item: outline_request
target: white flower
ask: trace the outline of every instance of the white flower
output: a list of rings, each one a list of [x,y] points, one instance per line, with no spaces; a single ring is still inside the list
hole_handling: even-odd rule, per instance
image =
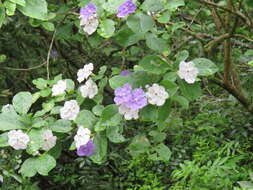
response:
[[[42,146],[42,149],[46,151],[47,151],[54,147],[55,146],[57,137],[55,136],[53,136],[53,134],[51,130],[45,130],[42,135],[42,140],[43,138],[44,142]]]
[[[53,85],[52,90],[52,96],[57,96],[63,94],[64,94],[65,90],[67,89],[67,85],[66,80],[60,80],[56,83],[58,84]]]
[[[138,110],[133,110],[123,105],[120,105],[118,110],[120,111],[118,112],[122,115],[124,115],[124,118],[127,120],[138,119],[139,115],[138,117]]]
[[[169,94],[168,94],[163,86],[159,86],[158,84],[154,84],[150,87],[149,87],[147,92],[146,95],[147,98],[149,103],[154,105],[161,106],[165,103],[166,100],[169,96]]]
[[[94,15],[90,17],[82,16],[78,17],[82,20],[80,20],[80,25],[87,34],[90,35],[96,31],[99,24],[99,21],[96,14],[94,14]]]
[[[90,78],[89,81],[88,79],[84,85],[80,87],[80,90],[82,97],[86,98],[87,97],[91,99],[98,93],[98,88],[95,82],[93,82]]]
[[[195,82],[196,79],[198,74],[198,70],[195,66],[193,62],[189,62],[181,61],[179,65],[179,69],[178,74],[181,79],[184,79],[187,83],[191,83],[191,84]]]
[[[69,120],[75,120],[80,110],[80,108],[76,100],[69,100],[71,101],[66,101],[64,104],[64,108],[63,106],[60,110],[60,115],[62,119]]]
[[[84,145],[86,145],[90,139],[90,137],[91,131],[87,128],[82,127],[84,126],[80,126],[78,129],[77,133],[74,137],[75,144],[77,149],[81,146]]]
[[[27,148],[27,145],[29,141],[30,140],[28,135],[24,133],[20,130],[12,130],[8,132],[8,144],[16,150],[25,149]]]
[[[80,83],[86,79],[91,75],[94,68],[93,63],[91,63],[84,65],[84,66],[83,68],[78,70],[77,75],[77,79],[79,83]]]
[[[0,175],[0,183],[3,183],[3,177],[4,176]]]

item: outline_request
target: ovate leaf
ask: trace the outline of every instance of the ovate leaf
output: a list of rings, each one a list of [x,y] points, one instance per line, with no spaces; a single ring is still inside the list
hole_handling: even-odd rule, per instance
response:
[[[102,20],[99,26],[98,32],[100,36],[105,37],[103,38],[108,38],[112,36],[113,36],[115,30],[115,26],[114,26],[115,24],[113,20],[109,19],[104,19],[106,20]]]
[[[29,17],[41,20],[47,20],[48,14],[47,8],[47,4],[46,0],[27,0],[26,2],[26,6],[18,6],[18,9],[25,15]]]
[[[14,96],[12,103],[16,111],[21,114],[26,114],[29,110],[32,104],[32,98],[33,98],[31,93],[29,92],[20,92]]]
[[[198,69],[199,73],[197,74],[200,76],[207,76],[212,75],[218,71],[218,67],[210,60],[205,58],[199,58],[192,60],[192,61]]]

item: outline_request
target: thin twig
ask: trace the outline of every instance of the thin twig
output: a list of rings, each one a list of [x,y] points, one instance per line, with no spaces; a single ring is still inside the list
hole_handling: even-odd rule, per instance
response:
[[[8,70],[19,71],[28,71],[35,70],[42,67],[47,64],[46,60],[45,62],[39,65],[33,67],[27,68],[19,68],[5,67],[1,67],[0,69]]]
[[[56,35],[56,30],[57,32],[56,28],[53,34],[52,40],[51,40],[48,52],[47,57],[46,63],[47,65],[47,79],[49,80],[50,79],[50,75],[49,64],[50,56],[53,45],[54,40]]]

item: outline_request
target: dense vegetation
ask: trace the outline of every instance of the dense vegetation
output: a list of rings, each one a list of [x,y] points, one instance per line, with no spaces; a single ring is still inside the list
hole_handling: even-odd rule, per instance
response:
[[[2,109],[0,116],[0,189],[7,190],[67,189],[168,190],[244,190],[253,189],[253,137],[252,133],[253,111],[252,79],[253,71],[253,0],[62,0],[0,0],[0,105]]]

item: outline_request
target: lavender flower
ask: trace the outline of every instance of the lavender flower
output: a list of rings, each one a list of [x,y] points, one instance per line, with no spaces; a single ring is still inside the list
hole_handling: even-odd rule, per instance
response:
[[[129,102],[132,97],[132,89],[131,85],[127,84],[126,84],[121,88],[117,88],[114,93],[115,95],[114,101],[117,105],[124,104],[128,102]]]
[[[95,149],[95,145],[92,140],[89,140],[87,144],[85,145],[80,146],[77,151],[77,155],[80,156],[90,156],[94,153]]]
[[[131,85],[127,84],[126,84],[121,88],[117,88],[115,91],[115,95],[114,102],[118,105],[123,105],[128,108],[134,110],[138,110],[142,108],[147,105],[147,99],[145,95],[145,93],[141,88],[137,88],[133,90],[132,89]]]
[[[125,105],[129,108],[133,110],[138,110],[146,106],[147,104],[147,99],[144,91],[140,88],[137,88],[132,91],[132,97],[129,102],[128,101]]]
[[[97,8],[96,7],[93,3],[89,3],[89,4],[85,6],[86,7],[80,9],[80,17],[78,18],[82,19],[80,21],[80,25],[87,34],[90,35],[95,32],[97,28],[99,23],[96,13]]]
[[[83,9],[82,7],[80,10],[80,16],[87,17],[91,17],[95,15],[93,14],[95,14],[97,10],[96,6],[92,3],[87,4]]]
[[[129,75],[133,73],[127,70],[123,70],[120,74],[120,76],[128,76]]]
[[[132,13],[134,13],[136,9],[136,5],[131,1],[133,0],[126,0],[125,2],[118,7],[117,17],[122,18],[127,16]]]

